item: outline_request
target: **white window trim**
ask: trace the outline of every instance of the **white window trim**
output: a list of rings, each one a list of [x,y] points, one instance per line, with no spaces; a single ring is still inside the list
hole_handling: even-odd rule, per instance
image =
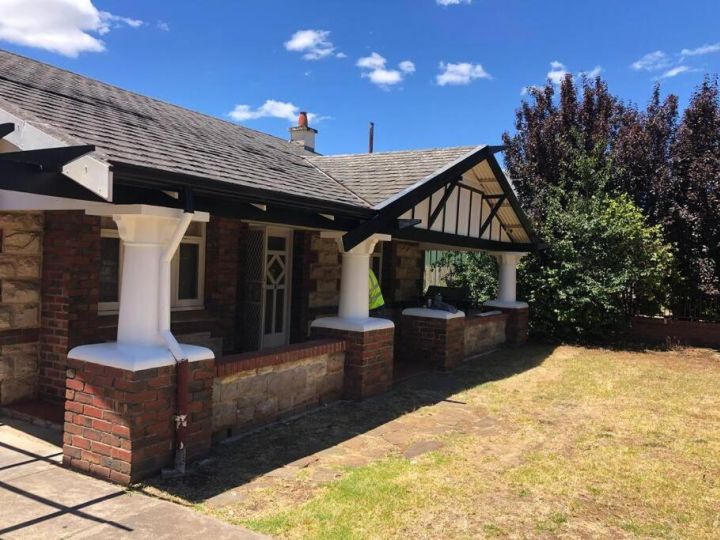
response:
[[[201,222],[201,236],[184,236],[180,244],[194,244],[199,245],[198,262],[198,281],[197,285],[198,297],[194,299],[179,299],[178,281],[179,277],[179,257],[177,251],[171,262],[171,311],[184,311],[204,309],[205,262],[206,250],[206,224]],[[117,314],[119,310],[119,301],[115,302],[98,302],[98,312],[102,314]],[[120,298],[120,288],[122,281],[122,273],[124,253],[123,243],[119,242],[120,248],[118,284],[118,298]],[[117,229],[110,229],[102,228],[100,237],[107,238],[120,238]]]

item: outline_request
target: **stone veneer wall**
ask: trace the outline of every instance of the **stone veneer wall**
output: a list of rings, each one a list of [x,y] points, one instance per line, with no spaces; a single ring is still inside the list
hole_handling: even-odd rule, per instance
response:
[[[1,212],[0,217],[0,404],[4,405],[33,398],[37,392],[38,383],[37,370],[40,317],[40,303],[43,233],[43,216],[41,212]]]
[[[345,355],[345,342],[336,340],[322,340],[270,350],[224,357],[216,364],[216,376],[213,386],[213,416],[212,429],[216,440],[222,439],[236,432],[273,421],[340,398],[343,390],[343,378]]]
[[[406,307],[418,305],[423,292],[424,262],[424,251],[420,248],[419,244],[394,240],[384,245],[383,258],[383,275],[382,282],[383,292],[386,302],[390,304],[398,304]]]
[[[68,360],[63,449],[63,464],[104,479],[126,485],[159,472],[161,468],[172,465],[174,452],[175,366],[148,369],[134,372],[75,360]],[[212,403],[212,382],[214,378],[214,359],[190,363],[190,395],[187,440],[187,459],[191,460],[200,457],[209,451],[211,439]]]
[[[490,350],[506,342],[506,323],[509,315],[502,313],[466,318],[465,322],[464,337],[464,352],[465,358]]]
[[[317,317],[337,314],[338,309],[342,258],[335,239],[322,239],[318,232],[296,231],[294,238],[291,327],[291,342],[305,341],[309,335],[310,323]],[[399,241],[391,241],[383,243],[383,264],[381,288],[386,302],[385,312],[383,316],[394,321],[399,330],[400,314],[402,308],[416,305],[423,291],[424,252],[418,244]]]

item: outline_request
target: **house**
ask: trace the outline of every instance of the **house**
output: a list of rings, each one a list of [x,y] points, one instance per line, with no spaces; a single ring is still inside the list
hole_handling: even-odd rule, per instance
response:
[[[302,114],[288,141],[140,95],[7,52],[0,52],[0,337],[0,402],[11,409],[33,399],[63,418],[65,464],[117,482],[128,483],[174,463],[181,470],[185,460],[205,453],[214,439],[344,396],[360,399],[389,390],[397,362],[430,364],[449,369],[467,357],[505,342],[523,342],[527,332],[527,304],[516,301],[515,271],[518,260],[535,246],[533,231],[495,157],[500,147],[483,146],[323,157],[315,151],[316,132]],[[421,307],[424,250],[483,250],[494,253],[500,262],[500,291],[490,313],[473,317]],[[383,318],[369,316],[368,267],[378,274],[388,306]]]

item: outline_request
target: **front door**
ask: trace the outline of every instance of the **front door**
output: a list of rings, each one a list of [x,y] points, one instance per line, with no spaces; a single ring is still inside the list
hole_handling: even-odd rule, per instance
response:
[[[289,318],[291,271],[291,252],[292,230],[268,228],[266,232],[265,267],[265,287],[262,346],[264,348],[281,346],[289,343]]]

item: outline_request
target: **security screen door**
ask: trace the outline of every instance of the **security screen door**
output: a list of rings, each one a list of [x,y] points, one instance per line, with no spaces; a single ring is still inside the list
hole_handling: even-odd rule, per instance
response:
[[[265,259],[265,288],[262,343],[263,348],[282,346],[289,342],[289,317],[290,299],[292,230],[269,228],[266,230]]]

